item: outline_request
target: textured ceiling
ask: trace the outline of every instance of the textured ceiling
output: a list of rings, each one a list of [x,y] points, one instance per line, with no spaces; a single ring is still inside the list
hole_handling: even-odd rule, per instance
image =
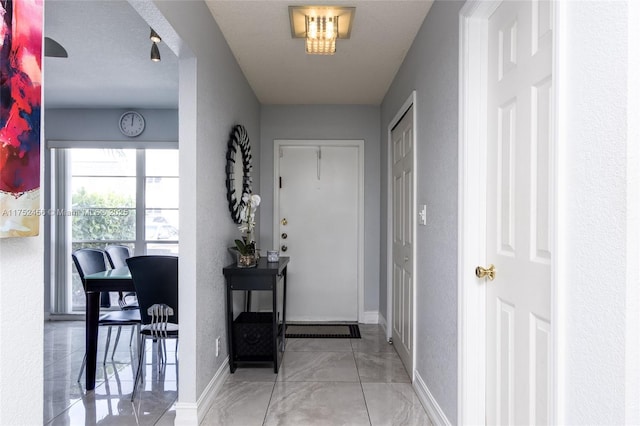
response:
[[[261,103],[272,104],[380,104],[390,84],[432,4],[429,0],[408,1],[400,0],[313,1],[313,5],[355,6],[356,10],[350,39],[337,41],[336,54],[329,56],[305,54],[304,40],[291,38],[288,6],[299,4],[289,1],[257,0],[205,0],[219,25],[239,64]]]
[[[387,90],[431,5],[432,0],[313,1],[313,5],[356,6],[351,38],[337,41],[337,54],[330,56],[305,55],[303,39],[291,39],[288,6],[298,3],[267,0],[205,0],[249,82],[262,104],[379,104]],[[63,45],[69,54],[68,58],[44,58],[44,86],[45,106],[52,108],[112,107],[117,108],[176,108],[178,104],[178,60],[163,42],[159,45],[162,61],[158,63],[150,62],[149,27],[126,0],[47,0],[45,4],[45,34]]]

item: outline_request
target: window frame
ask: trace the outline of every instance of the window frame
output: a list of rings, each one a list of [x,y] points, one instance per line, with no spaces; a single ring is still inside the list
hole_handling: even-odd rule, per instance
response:
[[[46,235],[46,245],[50,248],[49,261],[50,269],[45,275],[50,291],[51,313],[58,314],[80,313],[85,310],[73,309],[71,281],[73,272],[71,258],[73,242],[71,232],[71,217],[55,213],[61,211],[71,210],[71,168],[70,149],[124,149],[136,151],[136,192],[135,201],[136,223],[135,240],[108,240],[109,244],[135,245],[134,255],[146,254],[148,245],[179,245],[179,239],[157,240],[146,240],[145,230],[146,202],[146,150],[170,149],[179,152],[178,142],[120,141],[47,141],[47,149],[50,184],[50,196],[45,199],[45,209],[52,213],[48,214],[49,230]],[[82,242],[104,243],[104,240]]]

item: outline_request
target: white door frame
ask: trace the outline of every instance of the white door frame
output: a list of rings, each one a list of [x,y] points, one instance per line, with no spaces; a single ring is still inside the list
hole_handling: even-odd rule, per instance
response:
[[[392,219],[393,215],[393,173],[392,130],[400,121],[408,110],[413,106],[413,178],[412,186],[413,190],[412,196],[414,209],[416,208],[417,178],[417,155],[418,151],[417,136],[417,114],[416,101],[417,93],[414,89],[388,125],[387,136],[387,176],[387,271],[387,311],[385,328],[387,339],[391,339],[392,335],[393,321],[393,227]],[[418,280],[416,261],[417,242],[416,238],[417,216],[415,211],[410,215],[413,222],[413,269],[412,273],[413,279],[412,335],[412,367],[411,378],[413,383],[415,378],[416,340],[416,296]]]
[[[357,235],[358,242],[357,265],[357,301],[358,323],[366,322],[364,307],[364,140],[274,140],[274,147],[273,156],[274,160],[273,189],[273,224],[272,232],[274,244],[277,240],[279,225],[279,178],[280,174],[279,167],[280,159],[279,152],[281,147],[288,146],[308,146],[331,147],[356,147],[358,150],[358,204],[357,220],[358,224]]]
[[[485,370],[486,366],[485,307],[485,284],[480,284],[474,273],[476,266],[486,264],[486,180],[486,131],[487,29],[488,19],[501,3],[478,0],[468,0],[460,11],[459,24],[459,116],[458,201],[459,205],[458,234],[458,424],[485,424]],[[552,340],[550,397],[551,411],[550,424],[556,424],[559,417],[557,399],[560,384],[557,369],[561,356],[558,337],[559,321],[558,250],[558,233],[555,226],[558,220],[557,186],[558,180],[558,144],[551,140],[551,174],[550,178],[551,206],[551,326]],[[562,21],[564,17],[564,3],[554,1],[551,6],[554,18],[553,53],[552,134],[555,141],[561,140],[557,112],[561,111],[558,81],[563,81],[558,64],[564,42]]]

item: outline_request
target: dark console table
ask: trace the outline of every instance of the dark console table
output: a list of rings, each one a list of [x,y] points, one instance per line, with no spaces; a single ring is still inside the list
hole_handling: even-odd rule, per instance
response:
[[[278,262],[269,263],[265,257],[260,257],[257,267],[245,268],[240,268],[233,264],[223,268],[226,284],[227,337],[228,343],[230,372],[234,373],[238,364],[244,362],[273,362],[274,373],[277,373],[285,346],[286,314],[286,279],[289,257],[280,257]],[[252,291],[270,291],[272,298],[272,312],[248,312],[251,303],[247,303],[247,310],[235,317],[233,310],[233,291],[246,291],[248,300]],[[280,296],[282,300],[281,307],[282,317],[278,309]],[[281,295],[279,288],[281,283]]]

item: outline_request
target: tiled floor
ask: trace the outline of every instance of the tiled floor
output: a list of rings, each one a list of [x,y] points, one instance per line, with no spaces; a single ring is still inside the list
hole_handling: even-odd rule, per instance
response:
[[[362,339],[289,339],[279,374],[275,375],[270,368],[239,368],[227,380],[202,424],[206,426],[240,426],[265,425],[296,426],[371,425],[375,426],[406,425],[427,426],[431,424],[410,383],[410,379],[393,347],[387,343],[381,327],[373,325],[360,325]]]
[[[146,372],[145,389],[138,387],[142,398],[136,398],[135,405],[130,401],[135,371],[132,367],[132,358],[137,363],[134,349],[129,347],[130,327],[124,327],[113,361],[109,357],[106,366],[102,366],[106,334],[101,328],[98,355],[98,366],[95,391],[85,392],[84,373],[80,384],[76,381],[84,353],[84,322],[72,321],[45,321],[44,334],[44,403],[43,424],[48,425],[155,425],[173,425],[175,416],[174,404],[177,398],[177,386],[174,345],[171,341],[167,343],[168,361],[164,374],[158,374],[156,358],[152,353],[151,344],[147,343]]]
[[[270,368],[239,367],[227,380],[202,424],[231,426],[272,425],[316,426],[353,425],[432,425],[412,388],[402,364],[393,347],[387,343],[380,326],[360,325],[362,339],[289,339],[279,374],[275,375]],[[99,368],[95,392],[85,392],[83,383],[79,385],[76,380],[84,352],[84,322],[46,322],[45,327],[45,359],[44,424],[59,425],[93,424],[144,425],[173,425],[175,416],[174,406],[177,396],[177,376],[172,343],[168,344],[169,362],[163,378],[157,374],[157,367],[151,363],[156,359],[150,351],[147,357],[147,377],[141,399],[134,404],[130,402],[134,372],[131,366],[135,353],[128,347],[129,331],[124,332],[114,358],[105,368]],[[102,359],[105,333],[101,333],[98,360]]]

